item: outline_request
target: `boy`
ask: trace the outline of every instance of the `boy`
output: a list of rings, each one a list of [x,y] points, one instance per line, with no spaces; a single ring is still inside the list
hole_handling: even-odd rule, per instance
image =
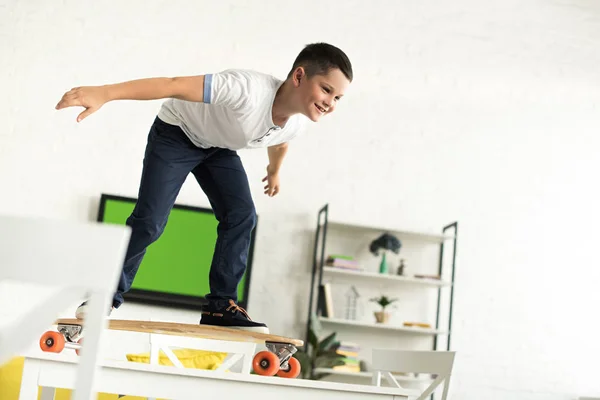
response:
[[[279,171],[290,140],[298,135],[309,120],[316,122],[324,115],[332,112],[353,78],[352,66],[347,56],[337,47],[324,43],[314,43],[306,46],[298,55],[285,81],[266,74],[245,70],[226,70],[219,73],[171,78],[149,78],[102,86],[79,87],[66,92],[55,109],[79,106],[86,108],[77,118],[78,123],[100,108],[106,102],[120,99],[149,100],[166,98],[149,132],[137,202],[126,223],[133,230],[112,307],[117,309],[123,302],[123,296],[130,288],[147,247],[161,235],[177,196],[187,176],[191,172],[207,196],[218,221],[217,238],[209,275],[210,292],[206,297],[208,303],[202,310],[200,324],[215,325],[268,333],[266,324],[251,320],[246,311],[237,305],[237,287],[245,271],[251,234],[256,222],[256,213],[245,171],[236,150],[251,148],[267,148],[269,162],[265,179],[264,193],[269,196],[276,196],[280,189]],[[76,311],[77,318],[84,318],[86,306],[86,301]]]

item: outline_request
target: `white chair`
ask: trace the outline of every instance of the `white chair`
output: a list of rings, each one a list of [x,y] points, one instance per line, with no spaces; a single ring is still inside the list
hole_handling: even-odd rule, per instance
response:
[[[444,381],[444,387],[442,400],[446,400],[448,394],[449,384],[455,356],[455,352],[449,351],[410,351],[387,349],[373,349],[372,354],[372,366],[373,374],[372,383],[377,386],[381,386],[381,378],[383,374],[391,385],[402,388],[392,374],[392,372],[403,372],[426,373],[437,374],[436,378],[432,382],[416,400],[424,400]]]
[[[86,298],[89,306],[85,322],[85,340],[82,345],[77,379],[73,399],[80,400],[95,398],[93,385],[99,348],[102,335],[107,323],[107,312],[112,303],[112,296],[117,285],[130,235],[130,228],[126,226],[86,222],[62,221],[40,218],[0,215],[0,281],[5,280],[9,283],[28,283],[57,288],[35,305],[19,310],[19,316],[15,322],[0,328],[0,365],[39,341],[40,335],[54,324],[60,313],[70,306]],[[13,300],[12,304],[3,307],[19,308],[21,302]],[[33,388],[22,386],[20,391],[37,390],[37,385]]]

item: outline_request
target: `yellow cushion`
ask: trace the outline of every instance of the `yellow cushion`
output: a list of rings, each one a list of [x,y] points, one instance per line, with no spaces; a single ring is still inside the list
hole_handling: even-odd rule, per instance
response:
[[[184,367],[201,369],[214,370],[220,366],[226,357],[227,353],[200,350],[186,349],[177,349],[172,350],[175,356],[180,360]],[[128,354],[127,359],[132,362],[149,363],[150,357],[150,353],[143,353],[141,354]],[[159,354],[159,364],[164,365],[173,366],[173,364],[162,351]]]
[[[19,396],[21,382],[24,363],[24,357],[16,357],[0,367],[0,399],[5,400],[18,400]],[[56,392],[55,400],[71,400],[71,390],[65,389],[57,389]],[[97,400],[117,400],[118,396],[113,394],[99,393]],[[126,396],[120,399],[122,400],[128,400],[141,399],[143,398]],[[38,399],[41,397],[41,391],[38,395]]]
[[[3,365],[0,366],[0,398],[8,400],[18,400],[20,388],[24,359],[23,357],[17,357],[12,359]]]
[[[24,362],[24,357],[16,357],[3,365],[0,365],[0,400],[18,400],[19,395]],[[185,367],[203,369],[214,370],[218,368],[224,360],[227,354],[223,353],[188,349],[177,349],[172,351]],[[149,363],[149,353],[141,354],[127,354],[127,360],[134,362]],[[65,389],[57,389],[55,400],[71,400],[71,390]],[[115,394],[99,393],[97,399],[100,400],[117,400],[118,396]],[[173,365],[163,352],[159,353],[159,364],[164,365]],[[119,400],[142,400],[142,397],[130,396],[124,396]]]

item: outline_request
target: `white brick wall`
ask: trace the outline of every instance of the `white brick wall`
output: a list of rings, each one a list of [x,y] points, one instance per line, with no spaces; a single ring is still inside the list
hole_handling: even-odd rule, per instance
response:
[[[302,45],[323,39],[344,48],[354,63],[356,79],[337,111],[292,145],[282,173],[282,193],[274,199],[263,196],[261,179],[268,159],[263,151],[242,152],[260,217],[250,308],[253,319],[267,320],[275,332],[292,335],[302,334],[316,210],[329,201],[335,218],[362,223],[384,224],[395,221],[400,229],[435,230],[448,221],[459,220],[460,228],[453,348],[459,351],[452,388],[452,399],[568,399],[600,393],[597,376],[600,345],[597,339],[599,294],[597,185],[600,83],[600,4],[590,1],[435,1],[318,2],[288,3],[271,0],[262,2],[139,1],[87,2],[67,0],[60,2],[0,1],[0,122],[0,211],[81,219],[93,218],[101,191],[135,197],[146,135],[160,102],[111,103],[79,125],[75,123],[76,109],[57,112],[53,109],[63,92],[74,86],[101,84],[143,77],[205,73],[229,67],[255,68],[284,77]],[[206,199],[191,179],[180,193],[179,203],[208,206]],[[124,312],[144,314],[148,310],[124,307]]]

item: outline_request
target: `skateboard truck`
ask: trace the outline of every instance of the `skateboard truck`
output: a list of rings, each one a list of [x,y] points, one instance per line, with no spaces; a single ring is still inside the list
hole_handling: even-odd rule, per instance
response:
[[[267,342],[265,344],[268,350],[277,355],[280,361],[280,370],[289,370],[288,362],[292,355],[297,352],[297,348],[290,344],[285,343]]]
[[[295,345],[288,343],[266,341],[265,344],[268,350],[261,351],[254,356],[253,361],[253,370],[259,375],[276,375],[280,377],[291,378],[295,378],[300,374],[301,366],[298,360],[291,356],[298,351]]]
[[[81,335],[83,327],[79,325],[63,325],[59,324],[57,327],[58,332],[62,333],[64,336],[67,342],[77,342]]]

